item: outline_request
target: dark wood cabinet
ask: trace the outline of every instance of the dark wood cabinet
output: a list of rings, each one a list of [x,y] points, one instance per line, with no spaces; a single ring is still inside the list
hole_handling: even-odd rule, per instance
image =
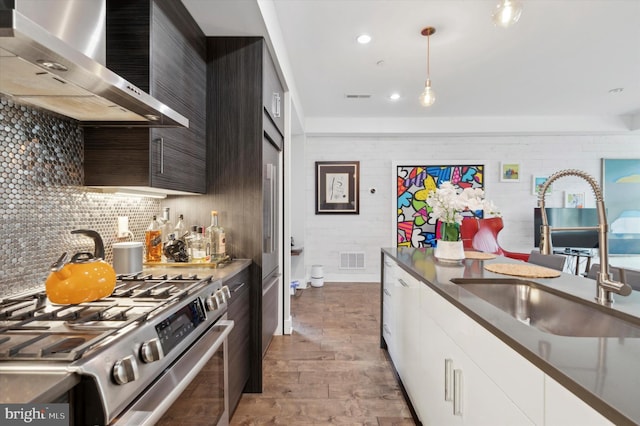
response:
[[[251,259],[250,274],[251,343],[250,358],[251,372],[245,392],[262,392],[262,355],[278,322],[277,296],[264,310],[263,289],[266,278],[279,274],[278,265],[283,263],[282,247],[273,247],[265,254],[265,234],[277,241],[280,228],[271,227],[263,208],[267,192],[264,176],[267,170],[263,148],[265,139],[279,141],[274,143],[276,159],[280,158],[283,137],[265,107],[265,93],[271,93],[272,89],[265,88],[267,69],[271,61],[263,39],[256,37],[208,37],[207,42],[208,66],[208,104],[209,118],[207,122],[209,194],[213,197],[217,209],[221,212],[224,225],[227,232],[228,250],[233,257]],[[269,174],[279,173],[270,166]],[[263,318],[263,312],[268,312],[268,318]],[[281,119],[285,115],[281,105]],[[275,232],[264,233],[268,228]],[[279,198],[271,192],[274,200]]]
[[[189,128],[155,128],[151,129],[85,128],[85,186],[141,186],[198,193],[205,193],[207,189],[206,172],[206,38],[181,2],[173,0],[137,1],[107,0],[106,66],[189,119]]]
[[[228,338],[228,358],[229,400],[230,416],[234,413],[250,375],[250,310],[249,287],[249,271],[248,267],[222,284],[229,286],[232,295],[228,307],[227,318],[234,321],[234,327]]]

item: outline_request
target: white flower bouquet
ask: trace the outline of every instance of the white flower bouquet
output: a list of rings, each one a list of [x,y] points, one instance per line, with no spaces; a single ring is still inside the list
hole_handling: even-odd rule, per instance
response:
[[[429,193],[426,200],[427,205],[432,208],[431,216],[443,223],[441,231],[441,239],[445,241],[458,241],[460,238],[460,228],[463,218],[462,211],[470,211],[473,215],[477,210],[482,210],[487,214],[495,216],[499,216],[500,214],[496,206],[490,201],[485,199],[485,194],[483,190],[479,188],[465,188],[461,191],[455,187],[452,183],[447,181],[442,183],[436,190]]]

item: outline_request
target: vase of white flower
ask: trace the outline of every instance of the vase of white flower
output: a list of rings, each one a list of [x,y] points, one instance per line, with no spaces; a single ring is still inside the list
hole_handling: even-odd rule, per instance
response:
[[[494,215],[499,214],[493,203],[484,199],[484,191],[479,188],[466,188],[460,191],[450,182],[444,182],[436,190],[429,193],[426,202],[431,209],[431,217],[441,222],[440,237],[437,241],[433,256],[442,261],[455,263],[464,259],[464,250],[460,235],[460,227],[463,218],[462,211],[474,212],[481,210]]]

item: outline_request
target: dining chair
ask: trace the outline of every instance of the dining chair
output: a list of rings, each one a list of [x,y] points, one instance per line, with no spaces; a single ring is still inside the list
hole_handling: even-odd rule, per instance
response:
[[[587,274],[586,277],[592,279],[596,279],[598,274],[600,271],[600,264],[596,263],[592,265]],[[609,266],[609,271],[611,275],[613,280],[617,281],[621,281],[620,273],[620,269],[616,267]]]
[[[504,226],[502,218],[496,217],[482,219],[467,217],[463,219],[460,230],[461,236],[465,250],[473,250],[502,255],[511,258],[527,261],[529,254],[525,253],[512,252],[504,249],[498,244],[498,235]]]
[[[631,269],[627,268],[620,268],[621,281],[631,286],[634,291],[640,291],[640,270]]]
[[[566,256],[562,255],[551,254],[545,255],[536,250],[532,250],[529,256],[528,261],[530,263],[561,271],[563,271],[566,260]]]

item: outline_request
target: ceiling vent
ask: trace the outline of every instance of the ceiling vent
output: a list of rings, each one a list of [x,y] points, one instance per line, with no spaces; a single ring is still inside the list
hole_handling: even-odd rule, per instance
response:
[[[371,95],[365,94],[347,94],[344,96],[348,99],[366,99],[371,98]]]

